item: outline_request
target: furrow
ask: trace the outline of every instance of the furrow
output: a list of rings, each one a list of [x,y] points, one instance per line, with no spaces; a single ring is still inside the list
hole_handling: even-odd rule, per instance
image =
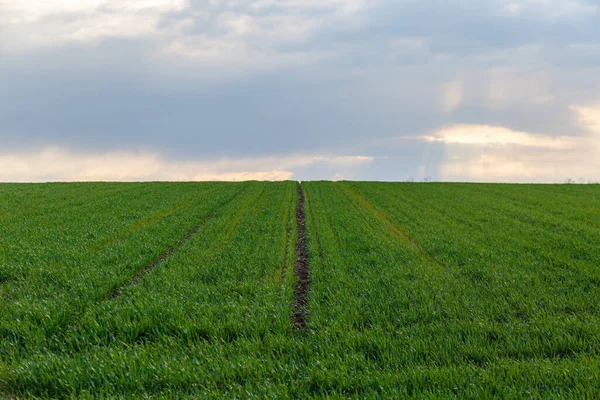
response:
[[[296,255],[296,260],[294,266],[294,271],[296,279],[296,283],[294,293],[294,301],[292,313],[292,327],[297,330],[302,330],[306,328],[307,324],[307,312],[309,289],[309,263],[308,250],[306,238],[306,228],[305,224],[306,220],[304,206],[304,194],[301,185],[298,183],[298,201],[296,211],[297,228]]]

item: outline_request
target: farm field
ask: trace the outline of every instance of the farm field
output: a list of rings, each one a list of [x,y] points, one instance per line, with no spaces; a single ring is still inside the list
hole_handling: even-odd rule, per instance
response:
[[[181,398],[384,397],[453,398],[509,397],[594,398],[600,394],[600,185],[524,185],[437,183],[307,182],[285,182],[0,184],[0,398]]]

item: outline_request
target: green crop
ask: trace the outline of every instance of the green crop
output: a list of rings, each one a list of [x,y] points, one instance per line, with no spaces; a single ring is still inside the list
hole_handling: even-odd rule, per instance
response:
[[[512,398],[595,398],[600,392],[600,187],[596,185],[527,185],[343,182],[303,182],[310,277],[308,293],[299,294],[293,270],[298,228],[296,182],[246,182],[242,183],[192,183],[0,185],[0,397],[35,398],[305,398],[321,397]],[[306,327],[293,324],[296,296],[308,296]]]
[[[324,336],[323,340],[335,338],[317,357],[320,365],[346,372],[349,378],[344,380],[325,380],[315,375],[325,393],[376,393],[423,396],[434,395],[467,397],[516,396],[584,396],[599,392],[600,333],[598,313],[600,306],[599,234],[597,220],[598,187],[588,186],[586,194],[577,196],[560,186],[471,185],[449,184],[331,183],[322,182],[305,184],[311,210],[313,256],[311,263],[313,282],[310,308],[312,328]]]

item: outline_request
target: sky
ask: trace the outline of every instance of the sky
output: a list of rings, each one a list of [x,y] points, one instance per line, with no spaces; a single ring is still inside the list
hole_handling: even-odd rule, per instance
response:
[[[596,182],[600,180],[600,0],[238,0],[0,0],[0,181],[21,182],[59,181],[238,180],[343,180],[515,182]]]

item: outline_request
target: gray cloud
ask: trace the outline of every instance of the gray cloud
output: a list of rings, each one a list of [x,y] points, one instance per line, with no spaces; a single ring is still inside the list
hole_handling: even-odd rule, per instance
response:
[[[183,6],[178,1],[152,2],[146,8],[144,1],[108,2],[94,9],[55,9],[28,23],[10,23],[25,11],[16,6],[0,24],[0,64],[0,147],[5,151],[39,150],[52,145],[78,152],[150,151],[179,161],[298,155],[359,155],[376,157],[373,162],[350,167],[318,162],[292,168],[299,179],[342,177],[388,180],[439,176],[448,154],[446,144],[423,142],[419,137],[456,124],[491,125],[540,135],[586,137],[590,131],[572,106],[600,104],[600,87],[595,84],[600,68],[600,10],[594,1],[513,2],[496,0],[439,2],[435,1],[295,1],[217,2],[191,1]]]

